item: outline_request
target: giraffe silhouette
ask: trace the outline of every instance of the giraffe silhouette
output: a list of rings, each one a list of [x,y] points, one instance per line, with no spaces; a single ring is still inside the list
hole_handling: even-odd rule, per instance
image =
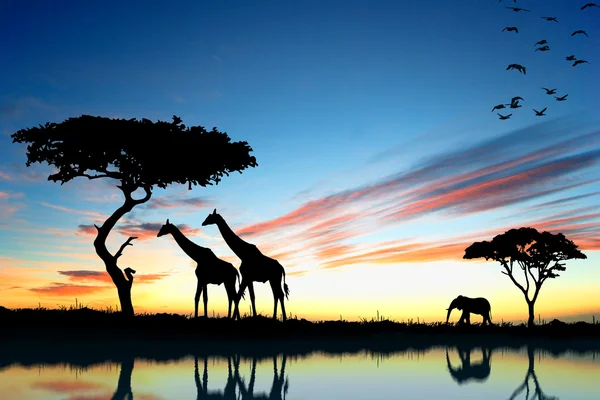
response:
[[[273,293],[274,301],[274,307],[273,318],[277,319],[277,313],[278,301],[281,303],[282,315],[283,320],[286,321],[286,315],[284,301],[284,294],[287,299],[289,295],[289,290],[288,286],[285,282],[285,271],[282,265],[276,260],[262,254],[256,246],[245,241],[236,235],[227,224],[222,216],[217,213],[215,208],[213,213],[209,214],[201,226],[216,224],[224,240],[234,253],[241,259],[240,272],[242,276],[237,299],[235,305],[234,318],[240,318],[238,306],[239,301],[247,287],[249,291],[252,308],[253,316],[257,316],[255,301],[253,282],[259,282],[264,283],[269,281]],[[283,289],[281,284],[283,278]]]
[[[167,234],[171,234],[175,241],[184,252],[197,263],[195,274],[197,278],[197,288],[195,298],[195,317],[198,318],[198,305],[201,293],[203,293],[204,311],[204,316],[207,317],[207,307],[208,301],[207,284],[213,284],[219,285],[223,284],[226,290],[228,299],[228,318],[231,318],[231,314],[232,302],[235,302],[236,311],[238,301],[235,288],[236,279],[240,279],[239,272],[232,264],[217,257],[211,249],[200,246],[194,243],[190,240],[173,224],[167,219],[165,223],[158,232],[157,238]]]
[[[208,369],[207,367],[208,361],[206,357],[204,357],[204,367],[202,381],[200,380],[200,376],[197,355],[194,358],[194,378],[197,390],[197,400],[237,400],[236,389],[236,376],[232,371],[232,357],[228,355],[228,375],[225,387],[223,391],[220,390],[216,391],[208,391],[207,384],[208,386]],[[239,360],[236,364],[234,359],[236,375],[239,366]]]
[[[256,376],[256,370],[257,358],[253,356],[252,362],[250,379],[247,388],[243,378],[240,377],[238,371],[236,371],[236,379],[242,400],[254,400],[258,399],[263,400],[285,400],[289,385],[289,381],[285,377],[286,354],[283,354],[281,370],[281,373],[278,373],[277,362],[277,356],[273,356],[273,367],[274,373],[272,385],[269,393],[254,393],[254,388]]]
[[[447,367],[453,379],[460,385],[470,381],[474,381],[483,382],[487,380],[491,372],[491,349],[481,348],[482,354],[482,358],[481,362],[471,364],[471,355],[472,347],[466,348],[459,345],[457,349],[461,363],[461,367],[454,368],[451,363],[448,353],[448,349],[446,347],[446,353]]]

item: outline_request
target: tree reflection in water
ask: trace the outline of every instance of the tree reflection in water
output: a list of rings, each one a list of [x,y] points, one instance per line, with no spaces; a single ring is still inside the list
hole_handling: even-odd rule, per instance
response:
[[[535,372],[535,360],[533,347],[527,345],[528,369],[522,384],[515,390],[509,398],[509,400],[514,400],[525,390],[525,396],[524,400],[558,400],[558,397],[546,395],[542,390],[539,381]],[[530,380],[533,380],[534,387],[533,392],[530,389]]]

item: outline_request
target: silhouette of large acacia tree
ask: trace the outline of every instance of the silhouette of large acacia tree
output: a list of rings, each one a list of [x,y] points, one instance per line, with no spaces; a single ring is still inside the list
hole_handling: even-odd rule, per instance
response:
[[[193,185],[205,186],[219,183],[223,175],[257,166],[255,157],[248,154],[253,150],[246,142],[232,142],[228,135],[214,128],[208,132],[203,126],[186,127],[178,116],[173,116],[173,122],[128,119],[115,119],[83,115],[57,123],[47,123],[38,127],[23,129],[11,135],[13,142],[27,143],[27,166],[37,162],[53,166],[59,171],[50,175],[48,179],[63,184],[77,177],[84,177],[89,179],[112,178],[120,182],[117,186],[124,194],[124,203],[98,228],[94,244],[96,252],[103,262],[117,289],[123,316],[134,316],[131,295],[134,269],[125,268],[125,276],[117,264],[117,260],[124,249],[136,237],[130,237],[113,256],[107,249],[105,243],[108,235],[119,219],[138,205],[147,202],[151,197],[154,185],[164,189],[174,183]],[[131,196],[138,188],[146,194],[137,200]]]
[[[583,259],[587,258],[573,242],[560,233],[554,234],[547,232],[540,233],[535,228],[523,227],[518,229],[512,229],[496,236],[490,241],[475,242],[465,250],[464,259],[484,258],[490,260],[498,261],[505,269],[501,272],[509,277],[514,284],[522,291],[528,306],[528,326],[532,327],[534,323],[534,306],[543,283],[550,278],[555,278],[559,276],[557,272],[566,270],[563,261],[571,259]],[[524,273],[525,285],[523,285],[516,280],[514,273],[520,269]],[[516,264],[519,269],[514,268]]]

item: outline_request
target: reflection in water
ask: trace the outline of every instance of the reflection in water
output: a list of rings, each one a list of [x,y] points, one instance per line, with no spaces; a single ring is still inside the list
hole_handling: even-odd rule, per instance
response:
[[[558,397],[553,396],[549,396],[544,393],[541,388],[539,380],[535,371],[534,365],[535,359],[534,350],[529,346],[527,346],[528,368],[523,383],[514,391],[509,400],[514,400],[520,394],[525,390],[525,400],[531,400],[535,399],[540,400],[558,400]],[[529,383],[530,379],[533,379],[534,387],[532,396],[530,398],[530,385]]]
[[[475,348],[466,348],[460,344],[457,349],[461,363],[461,367],[454,368],[451,363],[448,352],[448,348],[446,348],[446,358],[448,371],[454,380],[460,385],[470,381],[485,382],[488,378],[491,372],[491,355],[492,349],[481,347],[482,357],[481,362],[475,363],[471,363],[471,353]]]
[[[285,376],[286,356],[284,353],[282,360],[281,374],[278,374],[277,363],[277,357],[273,356],[273,380],[269,394],[264,393],[254,394],[254,388],[256,377],[256,370],[257,358],[253,356],[252,361],[251,374],[248,386],[247,388],[245,385],[244,379],[237,375],[237,381],[241,394],[241,398],[246,400],[255,399],[284,400],[288,390],[289,386],[288,380]]]
[[[228,365],[228,374],[224,390],[212,391],[208,391],[208,357],[204,357],[203,379],[200,382],[200,377],[198,363],[198,357],[194,356],[194,378],[197,390],[197,400],[205,400],[210,399],[215,400],[219,399],[226,400],[228,399],[233,400],[237,400],[236,391],[236,380],[234,375],[232,372],[232,356],[227,357]],[[237,377],[237,371],[239,367],[239,363],[235,365],[236,375]]]
[[[131,385],[131,379],[134,366],[134,360],[133,356],[131,356],[122,361],[116,390],[111,399],[112,400],[133,400],[133,395]]]
[[[586,353],[564,353],[556,357],[532,347],[514,348],[487,345],[469,346],[464,344],[447,348],[435,347],[399,351],[311,352],[301,353],[289,351],[285,354],[253,348],[223,352],[199,352],[193,356],[170,357],[165,352],[159,357],[138,357],[131,353],[112,358],[118,362],[92,359],[84,353],[65,356],[61,359],[40,355],[44,361],[34,362],[29,353],[20,361],[14,356],[0,368],[0,391],[2,400],[58,399],[67,400],[134,400],[195,399],[200,400],[283,400],[287,398],[318,400],[331,398],[331,394],[348,400],[401,398],[405,399],[442,398],[446,399],[485,398],[520,400],[597,399],[596,393],[600,393],[600,362],[596,356],[598,351]],[[491,369],[492,351],[494,355],[494,374]],[[295,384],[290,387],[290,374]],[[2,355],[0,363],[8,360]]]

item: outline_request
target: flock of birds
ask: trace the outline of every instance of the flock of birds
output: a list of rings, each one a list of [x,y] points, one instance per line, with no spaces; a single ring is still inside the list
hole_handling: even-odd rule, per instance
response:
[[[510,103],[506,104],[502,103],[493,107],[492,112],[498,110],[507,108],[512,109],[516,109],[522,107],[518,101],[524,101],[523,97],[517,96],[512,98]],[[537,42],[534,46],[536,51],[544,52],[551,50],[546,39]],[[566,101],[568,94],[560,96],[556,95],[556,88],[550,89],[543,87],[547,95],[554,95],[556,101]],[[575,67],[580,64],[589,63],[588,61],[581,59],[577,59],[574,55],[570,55],[564,58],[566,61],[573,62],[572,66]],[[513,63],[507,66],[505,70],[515,70],[526,75],[526,67],[522,65]],[[531,10],[523,8],[510,6],[504,7],[515,12],[530,12]],[[507,26],[502,31],[519,33],[518,27],[514,26]],[[579,9],[584,10],[587,8],[600,7],[600,5],[593,3],[587,3]],[[583,30],[575,30],[570,36],[582,35],[589,37],[587,33]],[[560,23],[556,17],[546,16],[540,17],[550,22]],[[533,109],[536,116],[545,116],[546,107],[540,110]],[[510,119],[512,113],[504,115],[497,112],[500,120],[505,120]],[[515,4],[517,0],[512,0]],[[503,1],[499,0],[498,3]]]

